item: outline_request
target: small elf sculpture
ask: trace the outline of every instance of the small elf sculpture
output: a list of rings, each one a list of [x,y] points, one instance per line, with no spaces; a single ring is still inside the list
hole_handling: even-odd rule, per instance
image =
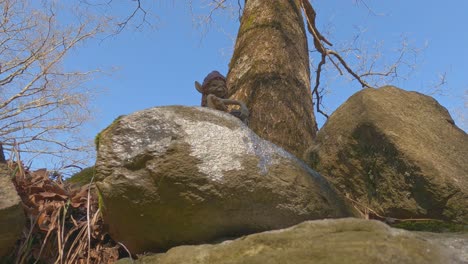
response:
[[[196,81],[195,84],[196,89],[202,94],[202,99],[201,106],[210,108],[222,111],[227,112],[237,117],[246,123],[249,115],[249,110],[243,102],[226,98],[228,92],[226,84],[226,78],[221,74],[217,71],[213,71],[206,76],[204,80],[202,85]],[[228,105],[237,105],[240,107],[239,110],[228,110]]]

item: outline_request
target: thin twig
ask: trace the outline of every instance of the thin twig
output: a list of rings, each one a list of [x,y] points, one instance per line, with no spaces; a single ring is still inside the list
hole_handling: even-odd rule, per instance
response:
[[[125,249],[129,256],[132,262],[133,264],[134,262],[134,261],[132,257],[131,253],[128,249],[123,243],[119,242],[116,242]]]
[[[389,222],[395,223],[396,222],[413,222],[430,221],[434,221],[443,222],[443,221],[438,219],[424,218],[402,218],[386,217],[379,214],[374,210],[367,206],[349,197],[349,195],[345,195],[345,197],[353,203],[363,208],[367,211],[369,211],[373,213],[374,217],[376,217],[376,221],[377,220],[383,221],[388,223]],[[366,215],[366,219],[368,219],[368,213],[366,214],[362,213],[357,207],[355,207],[361,214]]]
[[[332,47],[332,45],[317,29],[315,21],[316,17],[316,13],[310,2],[307,0],[301,0],[301,6],[304,12],[306,18],[308,31],[312,36],[315,49],[321,54],[321,59],[318,65],[316,72],[316,76],[315,85],[312,91],[313,94],[315,94],[316,102],[316,111],[324,116],[328,119],[328,115],[322,111],[321,106],[322,97],[320,94],[319,90],[322,67],[326,62],[327,56],[341,75],[344,75],[338,64],[333,59],[331,55],[339,60],[339,63],[345,68],[347,72],[351,75],[360,83],[362,87],[372,87],[366,82],[348,65],[341,55],[334,51],[325,47],[324,43]]]
[[[90,207],[91,193],[91,189],[93,181],[94,181],[95,173],[93,173],[93,175],[91,179],[88,187],[87,202],[87,224],[88,242],[88,251],[87,262],[88,264],[90,263],[91,249],[91,231],[90,212]]]
[[[240,0],[237,1],[238,5],[238,18],[239,22],[241,21],[243,10],[242,6],[240,2]]]

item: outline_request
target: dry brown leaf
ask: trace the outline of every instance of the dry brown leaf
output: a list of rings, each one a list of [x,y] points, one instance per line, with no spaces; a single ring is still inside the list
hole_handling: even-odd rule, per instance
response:
[[[47,232],[49,229],[50,218],[47,214],[43,213],[41,213],[38,217],[37,222],[37,226],[38,226],[40,230]]]
[[[112,241],[104,229],[101,216],[98,209],[97,197],[93,188],[86,185],[79,188],[74,188],[59,180],[49,179],[49,172],[43,169],[32,172],[20,168],[16,174],[15,183],[18,193],[22,199],[25,212],[31,221],[25,227],[24,237],[22,241],[23,245],[28,245],[29,241],[36,241],[31,245],[27,255],[20,255],[20,259],[40,260],[45,263],[87,263],[89,253],[90,264],[101,263],[113,263],[119,259],[119,245]],[[91,249],[88,253],[88,242],[87,229],[89,224],[91,231]],[[94,191],[90,195],[90,200],[88,204],[88,193],[90,189]],[[88,205],[90,214],[87,217]],[[90,218],[90,224],[86,220]]]
[[[62,195],[55,192],[45,191],[47,192],[41,192],[35,195],[41,196],[44,199],[49,198],[49,199],[53,198],[55,200],[66,200],[69,198],[65,195]]]

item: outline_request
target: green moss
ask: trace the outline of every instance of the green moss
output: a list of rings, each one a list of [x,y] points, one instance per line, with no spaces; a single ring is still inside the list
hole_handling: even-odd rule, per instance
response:
[[[254,15],[250,15],[246,20],[241,29],[241,31],[245,31],[249,29],[253,25],[254,21]]]
[[[98,197],[98,207],[102,213],[103,211],[104,209],[105,211],[105,206],[103,198],[101,193],[99,189],[100,188],[96,188],[96,192]]]
[[[358,167],[361,171],[363,181],[366,187],[365,192],[369,201],[374,201],[380,204],[388,197],[395,197],[402,196],[401,186],[415,186],[414,182],[418,171],[416,167],[407,164],[394,145],[373,125],[369,123],[365,123],[358,126],[352,135],[355,143],[348,152],[343,154],[344,157],[351,156],[359,161]],[[414,187],[413,190],[409,189],[405,191],[410,192],[412,196],[419,197],[418,188]],[[431,208],[432,204],[427,205],[423,204],[425,208]],[[417,200],[423,203],[426,198]],[[350,187],[354,186],[350,183]]]
[[[102,131],[100,132],[96,135],[96,136],[94,140],[95,146],[96,151],[98,151],[99,147],[99,144]]]
[[[319,155],[317,146],[312,146],[305,150],[302,160],[303,159],[310,168],[315,169],[319,167],[320,163],[320,155]]]
[[[98,151],[101,138],[102,133],[110,127],[117,122],[123,117],[126,115],[121,115],[119,116],[115,119],[114,120],[111,124],[112,125],[110,125],[97,134],[94,140],[96,151]]]
[[[90,183],[90,182],[92,178],[95,174],[95,167],[93,166],[86,168],[77,173],[76,173],[73,175],[68,179],[67,178],[67,182],[80,185],[81,186]]]
[[[394,227],[412,231],[421,231],[441,233],[444,232],[468,232],[468,225],[465,225],[448,222],[433,220],[426,221],[406,221],[391,225]]]

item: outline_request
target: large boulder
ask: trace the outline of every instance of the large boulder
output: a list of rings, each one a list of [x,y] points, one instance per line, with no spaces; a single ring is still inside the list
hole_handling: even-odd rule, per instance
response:
[[[103,215],[112,237],[126,246],[133,253],[164,250],[176,245],[201,243],[229,236],[234,236],[290,226],[308,219],[335,218],[351,215],[342,200],[324,178],[293,156],[275,145],[259,138],[239,120],[226,113],[205,108],[194,107],[171,106],[148,109],[118,119],[100,134],[96,171]]]
[[[14,246],[16,241],[20,238],[26,219],[23,210],[21,200],[16,191],[16,189],[11,180],[11,175],[12,173],[4,163],[0,163],[0,263],[2,258],[10,254],[12,249]]]
[[[452,233],[442,233],[420,232],[415,232],[416,235],[434,244],[440,245],[448,248],[455,252],[456,256],[461,260],[460,263],[468,264],[468,233],[464,232]]]
[[[387,86],[379,89],[364,89],[351,97],[333,113],[318,134],[315,144],[306,155],[309,165],[326,177],[343,193],[355,201],[357,206],[365,211],[367,207],[384,217],[395,218],[430,218],[468,224],[468,135],[455,125],[447,110],[431,97],[415,92],[408,92],[392,86]]]
[[[236,240],[211,245],[183,246],[172,248],[167,253],[146,256],[142,256],[139,260],[132,262],[127,258],[116,262],[120,264],[134,263],[139,264],[206,264],[212,263],[221,264],[261,264],[265,263],[274,264],[310,264],[376,263],[383,264],[453,264],[468,263],[468,248],[450,248],[441,243],[437,243],[415,233],[392,228],[380,222],[369,220],[349,218],[345,219],[308,221],[290,228],[250,235]],[[462,240],[468,242],[466,235]],[[433,234],[435,238],[439,234]]]

